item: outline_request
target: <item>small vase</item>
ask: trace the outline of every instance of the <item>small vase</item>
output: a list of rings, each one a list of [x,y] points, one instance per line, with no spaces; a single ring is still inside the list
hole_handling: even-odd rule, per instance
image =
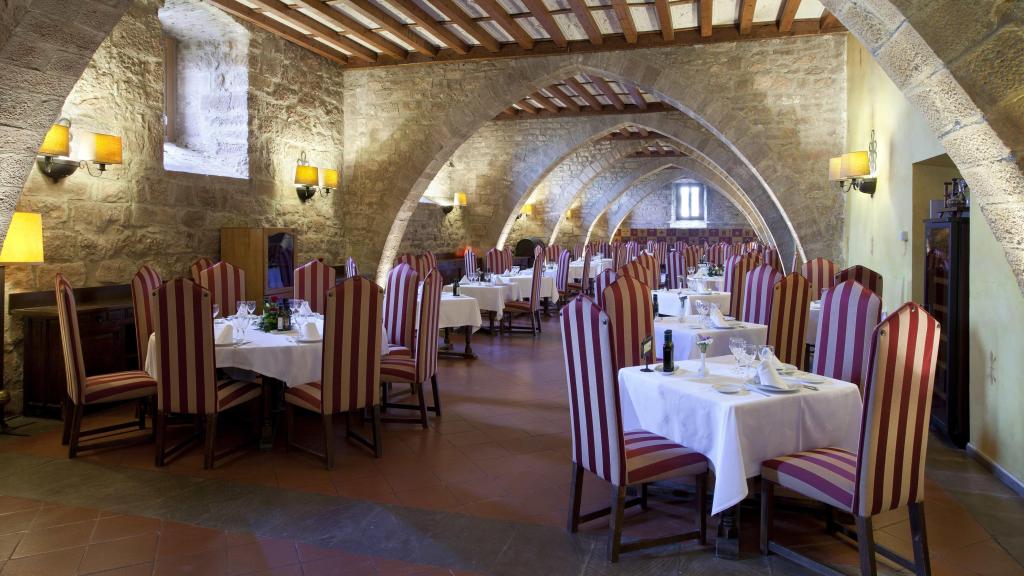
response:
[[[701,351],[701,361],[700,365],[698,369],[698,377],[704,378],[708,376],[708,368],[706,364],[706,353]]]

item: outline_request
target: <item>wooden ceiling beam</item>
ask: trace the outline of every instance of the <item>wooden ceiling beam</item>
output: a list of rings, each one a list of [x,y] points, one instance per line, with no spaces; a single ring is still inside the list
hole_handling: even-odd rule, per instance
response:
[[[642,109],[646,109],[647,105],[647,102],[634,82],[626,82],[624,85],[628,93],[636,106]]]
[[[629,5],[626,0],[612,0],[612,4],[624,36],[629,44],[636,43],[638,35],[634,20],[630,11]]]
[[[470,50],[470,46],[419,6],[412,0],[394,0],[390,3],[430,34],[443,42],[455,53],[461,55],[467,55]]]
[[[839,26],[840,24],[838,20],[834,14],[827,10],[825,10],[822,15],[819,22],[819,27],[821,30],[825,30]]]
[[[485,12],[491,16],[494,22],[504,30],[523,48],[527,50],[532,49],[534,45],[534,39],[523,28],[516,20],[510,17],[508,12],[495,0],[476,0],[476,2]]]
[[[563,47],[567,45],[567,41],[561,29],[542,0],[522,0],[523,4],[527,7],[540,24],[549,35],[552,41],[556,46]]]
[[[530,103],[524,98],[516,103],[523,112],[533,115],[535,115],[538,113],[538,109],[534,105]]]
[[[548,88],[548,91],[558,98],[558,100],[564,104],[566,108],[573,112],[579,112],[581,108],[569,94],[569,92],[564,85],[560,86],[552,86]]]
[[[654,138],[661,138],[665,136],[657,132],[651,131],[638,127],[638,132],[633,132],[626,130],[615,131],[610,133],[603,137],[603,139],[608,140],[620,141],[627,140],[648,140]]]
[[[303,6],[314,11],[336,27],[344,29],[345,33],[354,36],[360,40],[374,47],[381,52],[397,59],[405,59],[408,53],[404,48],[364,26],[356,20],[339,11],[332,8],[323,0],[298,0],[297,6]]]
[[[565,80],[566,85],[568,86],[582,98],[587,102],[590,107],[595,110],[600,110],[604,107],[597,98],[578,81],[575,78],[571,77]]]
[[[516,103],[516,104],[524,109],[531,118],[559,118],[610,115],[659,113],[676,110],[670,106],[660,103],[649,103],[645,111],[632,104],[625,105],[622,111],[617,110],[613,107],[607,106],[600,110],[596,110],[590,107],[582,108],[578,113],[568,109],[563,109],[559,112],[555,113],[543,108],[532,107],[524,100]],[[493,120],[508,120],[513,118],[501,113],[496,116]],[[514,118],[525,118],[524,114],[519,114]],[[641,139],[638,135],[628,139]],[[651,137],[656,137],[655,133],[651,133]]]
[[[430,4],[436,8],[449,19],[481,44],[485,48],[492,53],[500,51],[500,45],[497,39],[478,24],[459,6],[451,0],[431,0]]]
[[[740,16],[738,28],[741,35],[751,34],[750,33],[753,27],[753,18],[756,6],[756,0],[742,0],[740,11]]]
[[[297,30],[250,8],[234,0],[209,0],[215,5],[226,12],[250,23],[266,31],[279,36],[288,41],[339,64],[346,64],[349,60],[345,54],[331,47],[316,40],[311,36],[305,35]]]
[[[541,107],[550,112],[558,114],[562,109],[549,98],[537,90],[530,95],[530,99],[538,103]]]
[[[316,20],[300,12],[293,6],[277,0],[249,0],[258,7],[270,12],[289,23],[307,31],[314,37],[324,42],[351,53],[353,57],[372,63],[377,61],[377,54],[372,50],[342,35]]]
[[[610,86],[607,81],[600,77],[587,75],[591,82],[595,85],[617,110],[622,111],[624,108],[624,103],[617,93]]]
[[[666,41],[670,41],[674,39],[674,27],[668,0],[657,0],[655,5],[662,38]]]
[[[642,127],[636,127],[637,129],[636,133],[642,138],[646,138],[650,136],[649,132],[646,128]]]
[[[419,53],[425,56],[432,57],[436,56],[439,51],[437,47],[418,34],[405,24],[379,8],[368,0],[349,0],[352,6],[366,17],[377,23],[382,29],[386,30],[414,48]]]
[[[699,19],[700,35],[705,38],[710,37],[713,32],[713,0],[700,0],[699,5]]]
[[[604,37],[596,23],[591,10],[587,5],[585,0],[569,0],[570,6],[574,15],[586,33],[590,42],[596,45],[601,45]]]
[[[780,12],[778,23],[779,32],[788,33],[792,28],[796,13],[801,3],[801,0],[785,0]]]

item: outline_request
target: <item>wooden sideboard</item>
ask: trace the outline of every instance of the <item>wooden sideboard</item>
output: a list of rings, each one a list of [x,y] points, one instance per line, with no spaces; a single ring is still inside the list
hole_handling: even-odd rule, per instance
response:
[[[23,323],[23,379],[24,415],[60,419],[62,402],[66,395],[66,379],[55,298],[55,292],[47,291],[10,294],[9,313]],[[132,306],[129,284],[75,289],[83,356],[87,375],[100,374],[139,368]]]

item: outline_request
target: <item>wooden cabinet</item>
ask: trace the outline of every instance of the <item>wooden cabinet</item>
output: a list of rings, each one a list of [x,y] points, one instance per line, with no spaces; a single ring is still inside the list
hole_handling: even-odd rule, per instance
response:
[[[969,441],[969,333],[968,281],[969,249],[969,217],[958,216],[949,218],[925,220],[924,289],[924,307],[941,325],[940,345],[937,361],[931,420],[933,427],[948,436],[953,443],[962,448]]]
[[[221,228],[221,259],[245,271],[245,299],[254,300],[261,304],[265,296],[291,296],[293,289],[293,280],[296,250],[296,235],[294,229],[286,228]]]

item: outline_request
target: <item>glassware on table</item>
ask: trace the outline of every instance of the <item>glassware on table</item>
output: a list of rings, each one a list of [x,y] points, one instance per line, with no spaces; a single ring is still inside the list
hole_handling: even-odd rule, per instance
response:
[[[768,361],[775,357],[774,346],[765,344],[766,345],[761,345],[758,352],[758,356],[761,361]]]
[[[745,355],[745,350],[747,343],[745,339],[741,337],[732,337],[729,341],[729,348],[735,359],[737,364],[734,370],[735,373],[740,373],[742,368],[743,358]]]
[[[693,266],[691,266],[687,268],[688,277],[689,276],[694,276],[695,272],[696,272],[697,268]]]
[[[246,305],[246,308],[249,315],[253,315],[255,313],[256,307],[256,301],[254,300],[247,300],[245,301]]]
[[[518,275],[521,269],[520,266],[513,266],[511,269],[511,275]]]
[[[214,303],[212,305],[212,315],[214,319],[216,319],[220,312],[219,305],[220,304]]]
[[[243,300],[239,300],[237,303],[237,307],[235,317],[244,317],[248,315],[247,308],[247,303]]]
[[[745,347],[745,351],[746,369],[754,369],[757,361],[761,346],[757,344],[747,344]]]
[[[702,338],[697,340],[696,344],[700,353],[700,359],[701,361],[698,370],[698,377],[702,378],[708,376],[709,372],[706,362],[706,355],[708,350],[714,339],[710,337]]]

